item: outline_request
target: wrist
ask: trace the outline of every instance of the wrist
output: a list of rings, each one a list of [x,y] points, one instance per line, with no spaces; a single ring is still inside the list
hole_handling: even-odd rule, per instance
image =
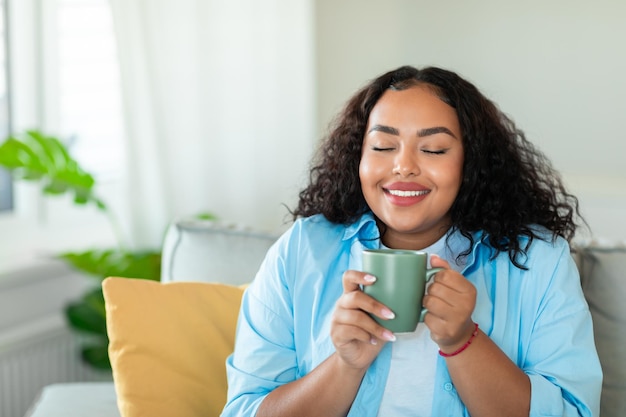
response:
[[[348,363],[336,352],[328,358],[333,362],[334,362],[332,366],[334,367],[337,376],[341,376],[352,379],[352,378],[360,380],[365,374],[369,366],[364,367]]]
[[[479,330],[479,327],[477,323],[472,323],[472,332],[468,338],[466,338],[464,343],[459,346],[458,345],[454,347],[448,348],[441,348],[440,346],[439,353],[440,355],[447,358],[455,356],[461,353],[467,349],[472,343],[478,334]]]

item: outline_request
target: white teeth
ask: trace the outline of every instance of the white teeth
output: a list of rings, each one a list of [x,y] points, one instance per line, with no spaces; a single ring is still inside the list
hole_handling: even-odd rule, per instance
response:
[[[424,195],[430,192],[428,191],[430,190],[412,191],[391,190],[388,191],[391,195],[403,197],[414,197]]]

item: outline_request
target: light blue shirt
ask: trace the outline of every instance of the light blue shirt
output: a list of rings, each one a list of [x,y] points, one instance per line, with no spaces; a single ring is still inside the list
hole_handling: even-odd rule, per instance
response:
[[[335,351],[330,335],[330,324],[336,301],[342,293],[342,274],[349,269],[361,270],[361,250],[380,246],[379,233],[372,215],[368,213],[349,226],[330,223],[321,215],[298,220],[270,249],[253,282],[244,295],[240,312],[234,353],[227,359],[228,399],[222,417],[253,416],[266,395],[276,388],[308,374]],[[465,261],[464,276],[477,288],[477,302],[472,318],[512,361],[529,376],[531,384],[530,416],[598,416],[602,374],[594,343],[591,317],[581,289],[578,272],[565,240],[534,240],[523,260],[528,270],[521,270],[511,263],[507,253],[501,253],[493,259],[493,250],[476,234],[474,247]],[[386,344],[366,373],[348,415],[356,417],[376,417],[390,368],[391,344]],[[434,417],[470,416],[455,389],[443,357],[438,357],[432,413]],[[452,239],[463,239],[459,234]]]

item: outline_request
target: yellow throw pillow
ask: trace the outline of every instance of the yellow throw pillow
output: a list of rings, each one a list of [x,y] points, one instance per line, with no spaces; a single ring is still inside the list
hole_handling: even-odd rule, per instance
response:
[[[104,280],[102,284],[106,305],[109,354],[112,366],[118,404],[122,417],[201,417],[219,416],[226,401],[227,387],[225,365],[226,358],[233,350],[236,324],[243,288],[217,283],[183,282],[163,283],[145,280],[113,277]]]

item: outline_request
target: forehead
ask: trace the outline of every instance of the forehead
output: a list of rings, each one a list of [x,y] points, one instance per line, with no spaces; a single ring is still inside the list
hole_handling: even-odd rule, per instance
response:
[[[455,109],[440,99],[430,86],[418,85],[402,90],[390,90],[385,91],[373,108],[368,119],[368,127],[378,124],[399,128],[408,125],[414,125],[420,128],[438,126],[444,126],[460,134],[459,120]]]

